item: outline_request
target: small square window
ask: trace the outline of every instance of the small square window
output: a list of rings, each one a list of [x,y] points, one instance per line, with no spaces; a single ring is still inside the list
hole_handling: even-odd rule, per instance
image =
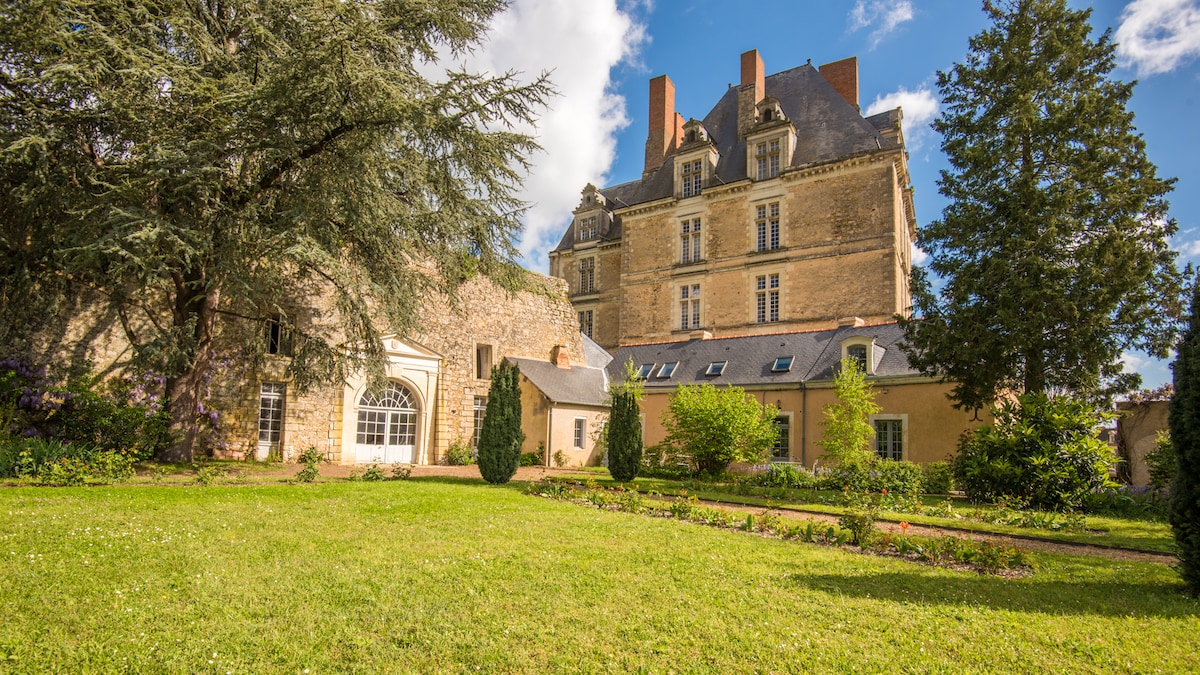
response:
[[[659,369],[657,377],[660,378],[667,378],[671,377],[679,362],[665,363]]]
[[[787,372],[791,369],[794,358],[793,356],[777,357],[772,365],[772,372]]]
[[[726,361],[718,361],[714,362],[711,362],[705,373],[706,376],[718,376],[722,375],[727,363]]]
[[[637,372],[637,378],[642,379],[646,379],[653,370],[655,364],[651,363],[646,364],[642,364],[639,368]]]

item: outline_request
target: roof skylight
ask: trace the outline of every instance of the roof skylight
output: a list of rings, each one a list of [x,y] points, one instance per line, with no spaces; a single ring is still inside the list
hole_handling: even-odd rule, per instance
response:
[[[772,368],[772,372],[789,372],[793,364],[794,356],[785,356],[781,357],[777,357],[774,362]]]

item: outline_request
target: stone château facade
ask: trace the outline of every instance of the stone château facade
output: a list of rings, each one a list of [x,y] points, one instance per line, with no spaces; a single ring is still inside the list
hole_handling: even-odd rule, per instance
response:
[[[859,111],[857,62],[854,57],[816,68],[809,64],[767,76],[757,50],[741,56],[741,85],[731,87],[704,118],[684,120],[674,109],[674,85],[665,74],[650,81],[649,131],[641,179],[605,188],[586,185],[571,224],[550,257],[550,274],[566,280],[582,331],[610,350],[620,345],[685,339],[699,329],[718,337],[835,328],[840,318],[855,316],[869,323],[885,322],[910,310],[911,249],[916,226],[899,108],[865,118]]]

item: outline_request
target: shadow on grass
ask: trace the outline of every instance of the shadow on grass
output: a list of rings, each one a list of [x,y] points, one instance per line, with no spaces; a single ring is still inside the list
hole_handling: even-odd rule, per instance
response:
[[[1026,613],[1031,612],[1055,615],[1090,615],[1110,617],[1149,616],[1179,618],[1200,616],[1200,603],[1184,596],[1182,584],[1176,583],[1079,581],[1039,580],[1037,576],[1016,580],[980,575],[932,576],[920,573],[885,572],[864,575],[814,574],[792,574],[785,577],[789,581],[824,593],[923,605],[960,606]]]

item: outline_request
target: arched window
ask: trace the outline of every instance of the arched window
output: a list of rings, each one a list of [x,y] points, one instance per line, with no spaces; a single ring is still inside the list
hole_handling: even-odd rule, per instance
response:
[[[375,461],[385,463],[412,463],[415,457],[416,425],[419,403],[415,394],[402,384],[390,381],[382,390],[364,392],[358,404],[356,437],[358,461]]]

